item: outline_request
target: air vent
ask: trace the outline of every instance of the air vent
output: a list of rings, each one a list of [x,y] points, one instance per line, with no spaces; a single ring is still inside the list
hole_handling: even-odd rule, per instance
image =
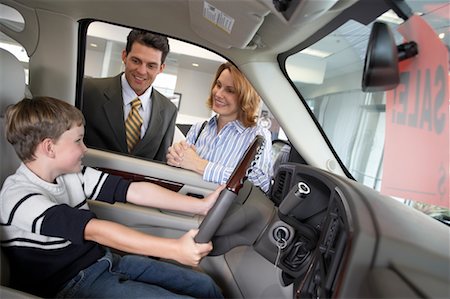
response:
[[[292,176],[292,172],[288,170],[279,170],[277,175],[277,179],[272,187],[271,198],[277,207],[278,206],[284,198],[289,191],[290,189],[290,185]]]

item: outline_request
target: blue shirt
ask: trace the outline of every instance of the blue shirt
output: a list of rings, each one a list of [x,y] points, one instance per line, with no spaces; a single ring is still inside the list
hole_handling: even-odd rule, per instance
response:
[[[270,186],[272,174],[272,169],[271,152],[272,148],[270,131],[257,125],[246,128],[237,120],[229,123],[224,126],[221,131],[217,134],[217,117],[212,117],[207,123],[200,135],[195,145],[198,154],[201,158],[209,161],[205,169],[203,176],[204,180],[222,184],[226,182],[230,176],[245,152],[254,139],[256,135],[260,135],[264,137],[265,141],[263,152],[257,161],[253,169],[248,178],[255,186],[259,186],[264,192],[268,191]],[[186,140],[188,144],[194,144],[202,123],[197,123],[192,126],[187,135]]]

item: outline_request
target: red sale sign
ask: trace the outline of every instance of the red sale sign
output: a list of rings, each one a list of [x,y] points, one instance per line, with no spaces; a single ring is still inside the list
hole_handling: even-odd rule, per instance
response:
[[[390,195],[441,206],[450,207],[449,190],[450,183],[449,168],[449,139],[449,88],[448,51],[431,27],[420,16],[414,16],[399,27],[399,31],[406,41],[415,41],[418,46],[418,56],[400,62],[400,83],[397,89],[387,92],[386,111],[386,140],[384,152],[383,175],[381,192]]]

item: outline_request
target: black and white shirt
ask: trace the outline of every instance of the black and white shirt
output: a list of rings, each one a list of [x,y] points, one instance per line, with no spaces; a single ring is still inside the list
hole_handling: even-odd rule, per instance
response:
[[[61,287],[81,270],[86,268],[104,255],[105,251],[103,247],[94,242],[84,240],[84,229],[89,220],[96,217],[88,208],[87,199],[97,200],[112,203],[126,201],[126,195],[130,182],[119,177],[110,175],[85,166],[80,173],[62,175],[56,179],[56,183],[49,183],[39,178],[22,163],[16,172],[5,180],[0,193],[0,234],[2,249],[9,259],[11,287],[41,296],[54,296]]]

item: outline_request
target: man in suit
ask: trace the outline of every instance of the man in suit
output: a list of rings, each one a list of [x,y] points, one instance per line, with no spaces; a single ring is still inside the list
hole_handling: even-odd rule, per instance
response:
[[[85,143],[90,147],[125,153],[154,160],[165,161],[167,149],[171,145],[174,134],[177,109],[173,103],[151,86],[157,75],[165,69],[165,59],[169,51],[169,45],[166,37],[139,30],[132,30],[128,36],[126,47],[122,53],[122,58],[125,68],[124,72],[114,77],[93,79],[84,79],[82,110],[86,120],[85,133]],[[138,109],[140,117],[140,135],[135,145],[127,144],[127,136],[126,121],[132,108],[132,101],[137,98],[141,101]]]

